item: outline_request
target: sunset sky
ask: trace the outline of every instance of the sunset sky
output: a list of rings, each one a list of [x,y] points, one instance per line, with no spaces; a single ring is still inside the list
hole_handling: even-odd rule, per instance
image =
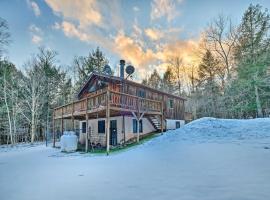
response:
[[[104,51],[108,58],[112,67],[116,67],[121,57],[136,66],[137,75],[145,75],[147,71],[157,68],[162,75],[163,70],[164,72],[166,59],[170,56],[178,55],[191,62],[192,62],[192,52],[198,43],[201,31],[206,27],[209,21],[221,13],[230,16],[234,23],[239,23],[243,13],[250,3],[258,3],[266,8],[270,8],[270,0],[264,0],[251,1],[245,0],[226,0],[222,1],[214,0],[142,0],[138,1],[132,0],[58,0],[0,0],[0,16],[8,21],[12,38],[12,42],[8,48],[7,57],[21,69],[23,69],[23,64],[30,58],[32,54],[36,53],[39,46],[43,46],[58,51],[58,63],[65,67],[71,64],[74,56],[85,56],[90,51],[98,46]]]

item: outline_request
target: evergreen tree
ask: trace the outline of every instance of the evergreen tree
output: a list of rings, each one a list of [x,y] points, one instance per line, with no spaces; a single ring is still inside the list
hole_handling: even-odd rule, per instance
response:
[[[104,73],[103,72],[103,70],[104,66],[108,64],[108,60],[105,56],[103,52],[97,46],[96,50],[92,51],[88,56],[84,57],[75,57],[73,64],[78,75],[77,86],[78,87],[80,87],[87,79],[92,72]]]
[[[249,93],[254,94],[254,98],[249,99],[250,108],[255,108],[254,112],[255,111],[259,117],[263,117],[263,107],[266,102],[265,99],[270,95],[265,95],[268,90],[269,92],[269,86],[266,85],[267,79],[266,72],[270,64],[270,39],[269,35],[270,25],[270,17],[267,9],[263,10],[260,5],[255,5],[255,6],[251,4],[246,11],[243,16],[242,21],[239,27],[239,37],[238,44],[236,48],[236,57],[238,65],[237,71],[238,73],[238,81],[241,82],[245,81],[251,86]]]
[[[148,85],[148,81],[147,77],[143,79],[141,83],[141,84],[146,85]]]
[[[162,80],[156,69],[155,69],[148,80],[148,85],[153,88],[157,89],[161,89],[162,84]]]
[[[174,77],[173,72],[171,68],[172,67],[167,67],[167,68],[164,74],[163,79],[163,85],[162,89],[167,92],[169,93],[173,93],[174,91]]]
[[[203,96],[206,100],[204,103],[208,103],[204,106],[208,107],[207,110],[207,114],[211,116],[216,116],[217,114],[217,99],[218,93],[219,91],[217,81],[216,83],[217,78],[216,78],[218,73],[217,73],[219,69],[219,63],[214,57],[211,53],[210,51],[206,51],[205,55],[203,57],[200,65],[199,66],[198,74],[199,76],[199,86]]]

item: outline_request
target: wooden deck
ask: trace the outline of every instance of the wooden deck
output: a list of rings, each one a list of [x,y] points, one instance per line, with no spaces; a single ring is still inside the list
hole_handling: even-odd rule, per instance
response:
[[[151,115],[162,115],[162,101],[159,101],[143,98],[136,96],[119,92],[114,91],[107,89],[100,90],[90,94],[89,96],[80,100],[72,102],[72,103],[61,106],[54,109],[54,119],[69,119],[84,116],[87,114],[91,114],[99,112],[105,112],[108,107],[111,111],[130,112],[138,112]]]

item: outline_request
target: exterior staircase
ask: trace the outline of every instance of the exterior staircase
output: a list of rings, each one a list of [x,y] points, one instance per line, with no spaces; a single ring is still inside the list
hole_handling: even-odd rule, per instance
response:
[[[147,117],[150,122],[157,131],[161,131],[161,120],[159,116],[149,116]]]

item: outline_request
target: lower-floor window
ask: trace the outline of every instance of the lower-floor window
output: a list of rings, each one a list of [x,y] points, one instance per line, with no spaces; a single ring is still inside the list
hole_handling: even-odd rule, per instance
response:
[[[82,133],[86,133],[86,122],[82,122]]]
[[[99,120],[98,123],[98,133],[105,133],[105,120]]]
[[[179,128],[180,128],[180,122],[178,121],[176,121],[176,129]]]
[[[137,133],[137,127],[138,129],[137,124],[137,120],[135,119],[133,119],[133,133]],[[139,122],[139,132],[142,133],[143,131],[143,124],[141,119]]]

